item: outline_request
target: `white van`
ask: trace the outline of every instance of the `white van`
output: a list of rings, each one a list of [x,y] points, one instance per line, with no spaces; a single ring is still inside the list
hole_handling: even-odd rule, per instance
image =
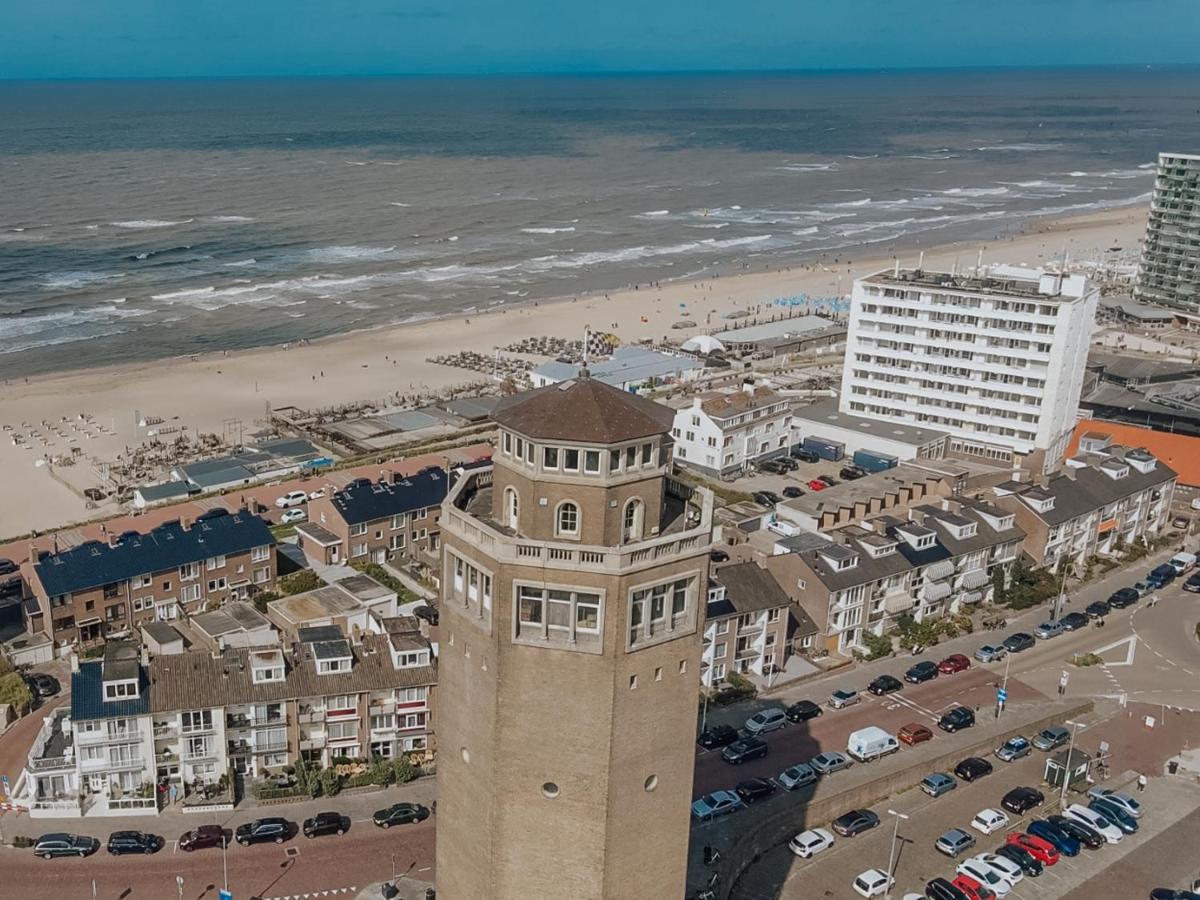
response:
[[[1181,552],[1172,557],[1168,563],[1181,575],[1195,566],[1197,561],[1197,556],[1191,553]]]
[[[861,762],[868,762],[899,750],[899,743],[895,737],[877,726],[869,726],[853,732],[849,735],[847,749],[848,755]]]

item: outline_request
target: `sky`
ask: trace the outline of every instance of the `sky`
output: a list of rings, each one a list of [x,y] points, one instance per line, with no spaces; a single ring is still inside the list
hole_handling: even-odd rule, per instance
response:
[[[0,0],[0,78],[153,77],[804,69],[1131,64],[1194,64],[1200,62],[1200,0],[65,0],[63,0]]]

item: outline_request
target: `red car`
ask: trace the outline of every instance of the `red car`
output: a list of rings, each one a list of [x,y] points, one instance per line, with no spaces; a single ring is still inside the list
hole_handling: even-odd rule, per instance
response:
[[[1009,833],[1006,839],[1006,844],[1014,845],[1024,850],[1044,865],[1048,866],[1056,864],[1059,859],[1059,851],[1047,841],[1039,837],[1021,832]]]
[[[969,658],[962,654],[952,654],[939,662],[937,666],[938,670],[941,674],[952,674],[967,670],[971,664]]]
[[[968,876],[960,874],[951,881],[951,884],[958,888],[971,900],[993,900],[997,896],[991,889],[984,886],[974,879]]]
[[[932,740],[933,734],[930,729],[920,724],[914,723],[904,725],[898,732],[897,737],[899,741],[911,746],[927,741]]]
[[[827,488],[828,486],[825,482],[815,479],[807,482],[807,486],[814,491],[821,491]]]

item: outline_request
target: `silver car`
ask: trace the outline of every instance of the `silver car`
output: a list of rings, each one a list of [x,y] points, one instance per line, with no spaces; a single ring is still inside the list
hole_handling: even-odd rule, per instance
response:
[[[935,843],[935,848],[942,853],[954,859],[963,852],[974,847],[976,842],[975,837],[968,832],[958,828],[952,828],[937,839]]]
[[[1036,749],[1047,752],[1068,743],[1070,734],[1064,726],[1050,726],[1042,731],[1033,739],[1032,744]]]
[[[860,702],[861,698],[858,692],[854,690],[839,690],[834,691],[831,695],[829,703],[830,707],[834,709],[841,709]]]
[[[817,754],[808,764],[821,775],[826,775],[847,768],[851,765],[851,761],[845,754],[835,751],[828,751]]]
[[[1049,639],[1061,635],[1065,630],[1063,625],[1058,621],[1050,621],[1040,624],[1035,630],[1035,634],[1038,638],[1045,639]]]

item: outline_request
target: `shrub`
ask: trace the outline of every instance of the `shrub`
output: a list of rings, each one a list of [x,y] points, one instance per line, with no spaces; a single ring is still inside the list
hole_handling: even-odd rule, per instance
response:
[[[276,799],[286,797],[299,797],[308,796],[307,792],[301,789],[298,785],[287,788],[276,787],[267,783],[254,783],[253,790],[255,797],[260,800]]]
[[[331,797],[335,796],[341,791],[341,777],[332,769],[324,769],[320,775],[320,781],[321,791],[324,796]]]
[[[726,687],[719,690],[712,696],[712,701],[720,705],[726,705],[752,698],[757,695],[757,689],[749,680],[737,673],[731,673],[725,677]]]
[[[286,596],[307,592],[325,586],[322,580],[313,570],[305,569],[289,575],[279,580],[278,584],[280,592]]]
[[[12,838],[12,846],[16,849],[27,849],[33,847],[36,842],[33,838],[27,836],[19,835]]]
[[[891,637],[884,635],[877,635],[867,632],[862,635],[862,642],[866,649],[865,660],[877,660],[889,656],[893,653],[893,646]]]
[[[33,697],[27,685],[19,673],[12,672],[0,677],[0,704],[6,703],[23,714],[32,705]]]
[[[1082,654],[1074,654],[1066,660],[1071,664],[1078,667],[1086,667],[1100,665],[1104,662],[1101,657],[1094,653],[1086,653]]]
[[[264,591],[254,595],[252,601],[256,609],[261,613],[266,613],[268,604],[280,598],[280,594],[273,591]]]

